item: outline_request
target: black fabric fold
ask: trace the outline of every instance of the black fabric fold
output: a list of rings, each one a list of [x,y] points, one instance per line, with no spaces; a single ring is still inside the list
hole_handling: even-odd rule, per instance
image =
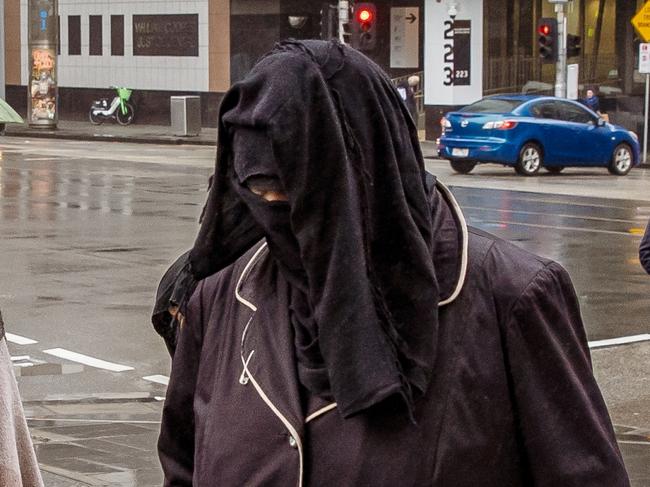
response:
[[[189,257],[191,271],[197,280],[213,274],[236,259],[264,235],[268,239],[270,252],[297,294],[303,294],[295,311],[298,320],[307,323],[311,334],[301,338],[319,352],[314,369],[326,369],[328,390],[344,417],[352,416],[391,397],[402,398],[410,414],[415,400],[428,389],[436,353],[438,285],[432,261],[433,237],[429,194],[415,126],[395,88],[380,68],[356,51],[332,41],[291,41],[280,44],[261,60],[244,80],[233,86],[222,102],[219,121],[219,142],[215,175],[199,235]],[[250,138],[252,146],[265,152],[259,160],[273,161],[275,172],[288,196],[287,203],[270,206],[258,196],[247,193],[234,168],[233,141],[241,131],[253,131],[268,139],[268,150],[261,149],[257,136]],[[318,394],[324,376],[308,369],[300,375],[307,389]]]

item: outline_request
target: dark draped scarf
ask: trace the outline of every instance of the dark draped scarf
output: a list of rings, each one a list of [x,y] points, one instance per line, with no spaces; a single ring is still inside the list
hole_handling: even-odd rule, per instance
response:
[[[396,89],[379,67],[360,53],[336,42],[312,41],[289,41],[279,44],[258,63],[244,80],[234,85],[225,96],[220,109],[216,168],[198,237],[190,253],[188,268],[197,281],[211,275],[233,262],[265,236],[271,253],[291,288],[291,318],[294,331],[299,379],[309,392],[335,400],[343,417],[349,417],[390,398],[398,398],[412,416],[414,401],[425,392],[432,375],[436,352],[438,285],[431,257],[433,242],[430,202],[416,128]],[[288,196],[287,202],[266,202],[246,187],[250,178],[262,176],[273,179]]]

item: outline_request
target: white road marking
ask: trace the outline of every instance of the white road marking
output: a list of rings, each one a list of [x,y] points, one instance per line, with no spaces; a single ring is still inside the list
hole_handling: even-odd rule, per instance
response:
[[[650,334],[641,334],[637,335],[617,338],[594,341],[589,341],[589,348],[596,348],[627,344],[645,341],[650,341]]]
[[[128,366],[114,363],[95,358],[85,355],[60,348],[55,348],[42,351],[45,352],[44,353],[68,360],[84,364],[93,367],[116,372],[122,372],[132,370],[135,368]]]
[[[144,377],[142,379],[152,382],[164,385],[168,385],[169,381],[169,377],[162,375],[153,375]]]
[[[22,363],[16,363],[12,365],[15,367],[20,367],[22,368],[27,367],[31,367],[35,365],[34,363],[28,362],[24,362]]]
[[[122,420],[100,419],[72,418],[49,417],[44,418],[32,417],[25,417],[29,421],[36,421],[59,422],[67,422],[76,423],[74,422],[109,424],[160,424],[160,421],[152,420]]]
[[[14,343],[20,345],[29,345],[39,343],[35,340],[10,333],[6,332],[6,338],[8,342]]]
[[[504,221],[484,220],[476,222],[475,226],[479,226],[483,223],[490,224],[502,224],[508,226],[521,226],[539,228],[556,230],[567,231],[575,231],[591,233],[597,233],[632,236],[638,238],[639,235],[621,231],[615,231],[586,228],[567,226],[559,226],[518,222],[508,221]]]
[[[27,355],[22,355],[20,356],[11,356],[10,359],[12,361],[18,361],[29,360],[31,356]]]

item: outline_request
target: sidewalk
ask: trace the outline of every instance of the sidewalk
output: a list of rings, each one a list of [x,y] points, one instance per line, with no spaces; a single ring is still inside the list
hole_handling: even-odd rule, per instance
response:
[[[45,485],[49,487],[107,486],[114,487],[152,487],[161,485],[163,477],[156,451],[156,445],[162,408],[161,398],[147,397],[116,397],[111,399],[29,402],[24,405]]]
[[[133,143],[209,145],[216,145],[217,133],[216,128],[203,128],[200,135],[187,137],[174,135],[171,126],[139,125],[122,126],[112,122],[107,122],[101,125],[93,125],[89,122],[69,121],[59,121],[58,128],[54,130],[30,127],[26,124],[21,125],[13,124],[7,125],[5,135],[12,137],[35,138],[45,138],[69,140],[110,142],[128,142]]]
[[[120,398],[91,401],[55,401],[39,403],[25,403],[25,409],[45,484],[49,487],[78,487],[93,486],[122,487],[152,487],[161,485],[163,477],[156,451],[156,445],[162,408],[161,398],[143,397],[129,400]],[[650,473],[648,469],[648,448],[650,444],[650,431],[616,425],[616,432],[631,480],[632,487],[650,487]]]
[[[46,138],[68,140],[114,142],[141,143],[153,144],[192,145],[216,146],[217,134],[217,128],[203,128],[198,136],[182,136],[174,135],[171,126],[142,125],[136,124],[128,126],[121,126],[113,122],[107,122],[98,126],[82,121],[59,121],[57,130],[38,128],[31,128],[27,124],[19,125],[13,124],[7,125],[5,136],[29,138]],[[424,140],[424,131],[420,131],[420,140],[424,158],[437,158],[437,145],[433,142]]]

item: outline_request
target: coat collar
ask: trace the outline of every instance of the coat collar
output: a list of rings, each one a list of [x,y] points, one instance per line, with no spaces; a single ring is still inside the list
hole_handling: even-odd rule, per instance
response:
[[[283,326],[282,321],[290,322],[286,308],[278,309],[288,302],[288,286],[278,273],[278,268],[270,258],[266,242],[260,242],[241,259],[246,263],[241,271],[235,289],[235,298],[244,309],[243,318],[246,322],[243,328],[241,340],[241,352],[242,372],[240,382],[243,386],[252,385],[260,397],[284,425],[300,453],[300,478],[302,483],[303,467],[303,452],[302,441],[306,423],[335,409],[336,405],[317,402],[309,402],[313,410],[304,413],[295,362],[292,326]],[[454,301],[461,292],[467,271],[468,249],[468,232],[464,216],[451,192],[442,183],[436,183],[437,191],[432,192],[438,199],[433,216],[435,241],[433,248],[433,256],[436,272],[442,282],[439,306],[445,306]]]

